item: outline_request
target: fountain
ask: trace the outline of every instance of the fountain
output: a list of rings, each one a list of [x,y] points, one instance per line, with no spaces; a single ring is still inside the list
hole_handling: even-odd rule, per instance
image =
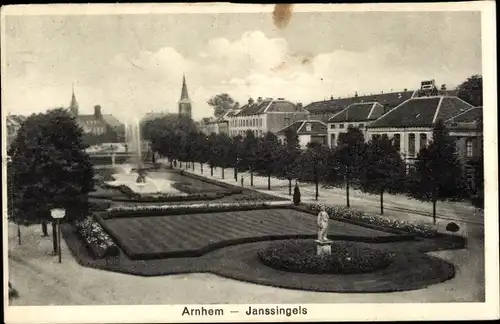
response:
[[[125,124],[125,139],[127,147],[134,153],[130,159],[130,163],[120,164],[115,167],[117,173],[113,174],[114,181],[106,182],[112,186],[118,186],[123,185],[128,187],[134,192],[142,195],[168,193],[181,193],[171,186],[174,182],[166,179],[151,178],[147,173],[142,159],[141,150],[141,138],[139,121],[137,118],[134,125]]]

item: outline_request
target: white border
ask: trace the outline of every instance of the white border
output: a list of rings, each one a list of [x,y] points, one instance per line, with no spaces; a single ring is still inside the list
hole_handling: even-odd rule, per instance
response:
[[[485,189],[487,193],[485,200],[485,268],[486,280],[485,285],[486,303],[378,304],[307,304],[308,316],[276,317],[246,317],[229,313],[229,309],[239,309],[240,313],[246,311],[247,305],[210,305],[227,310],[225,317],[181,317],[183,305],[143,306],[43,306],[34,307],[5,305],[5,323],[78,323],[121,322],[125,323],[140,322],[154,323],[167,321],[175,322],[294,321],[326,321],[431,320],[448,320],[491,319],[499,317],[498,217],[497,125],[496,74],[496,28],[495,3],[491,1],[486,2],[477,1],[473,2],[447,3],[379,4],[294,5],[293,12],[364,11],[482,11],[482,41],[484,92],[484,111]],[[78,15],[87,14],[98,15],[121,14],[240,13],[252,13],[273,12],[273,5],[241,5],[212,3],[214,4],[123,4],[89,5],[85,4],[27,5],[1,7],[2,30],[4,30],[4,15]],[[2,156],[5,157],[6,134],[2,123]],[[7,230],[6,212],[4,203],[3,229]],[[7,284],[4,284],[4,301],[8,302]],[[6,201],[5,182],[3,182],[2,199]],[[7,251],[7,235],[3,235],[4,247]],[[4,264],[8,265],[7,254],[4,252]],[[4,282],[7,283],[7,271],[4,271]],[[2,111],[2,121],[7,113]],[[2,168],[4,179],[7,171]],[[6,62],[2,54],[2,66]],[[2,51],[5,38],[2,37]],[[288,308],[295,305],[281,305]]]

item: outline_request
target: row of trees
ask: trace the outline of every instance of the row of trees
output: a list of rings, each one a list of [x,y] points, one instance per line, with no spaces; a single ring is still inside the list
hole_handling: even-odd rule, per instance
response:
[[[318,200],[320,184],[330,186],[345,186],[346,194],[346,205],[350,207],[349,190],[354,185],[365,192],[380,195],[380,207],[383,215],[383,198],[385,193],[403,193],[418,199],[433,202],[433,213],[435,217],[436,201],[450,199],[464,199],[472,193],[465,179],[463,166],[457,154],[454,141],[448,134],[443,122],[439,121],[434,130],[433,139],[426,148],[422,149],[413,168],[406,173],[406,165],[390,139],[383,137],[372,140],[366,143],[362,132],[356,128],[349,128],[346,133],[340,134],[336,147],[332,149],[320,144],[312,143],[304,150],[300,148],[297,135],[292,130],[288,130],[283,141],[279,140],[275,134],[269,133],[257,139],[252,131],[248,131],[245,137],[237,136],[232,138],[225,134],[212,134],[208,136],[193,129],[177,129],[171,124],[160,132],[150,133],[153,150],[162,156],[167,157],[172,163],[183,162],[194,168],[194,163],[209,164],[211,176],[215,167],[221,168],[223,179],[227,168],[233,168],[236,182],[238,172],[250,172],[250,185],[253,186],[253,174],[265,175],[268,180],[268,189],[271,190],[271,176],[289,181],[289,195],[292,190],[293,179],[315,183],[316,189],[315,195]],[[166,125],[165,121],[156,123]]]

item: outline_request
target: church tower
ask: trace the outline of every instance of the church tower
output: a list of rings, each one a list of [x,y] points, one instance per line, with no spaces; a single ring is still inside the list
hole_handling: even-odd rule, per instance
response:
[[[183,115],[186,116],[191,117],[191,102],[189,98],[188,93],[185,76],[183,76],[183,80],[181,93],[181,97],[178,103],[179,111],[178,109],[179,115],[179,116]]]
[[[72,88],[72,97],[71,102],[69,107],[69,111],[74,117],[78,116],[79,110],[79,105],[78,105],[74,91],[74,85]]]

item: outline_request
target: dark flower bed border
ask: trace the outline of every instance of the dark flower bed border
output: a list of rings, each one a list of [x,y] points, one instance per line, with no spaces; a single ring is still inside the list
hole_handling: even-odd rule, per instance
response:
[[[236,211],[259,210],[266,209],[289,208],[289,206],[268,204],[265,202],[258,204],[253,203],[251,204],[236,204],[236,203],[217,205],[218,204],[208,205],[204,204],[198,208],[188,207],[191,205],[182,206],[178,206],[166,209],[167,208],[154,208],[157,206],[136,207],[129,210],[109,210],[96,213],[97,214],[104,219],[109,219],[123,217],[139,217],[162,216],[186,214],[214,213],[228,211]]]
[[[276,269],[293,272],[315,274],[353,274],[368,273],[383,269],[387,267],[391,264],[393,258],[392,254],[385,251],[375,249],[357,244],[353,242],[336,241],[331,244],[332,253],[329,257],[316,256],[316,243],[311,240],[288,240],[270,244],[267,248],[261,250],[257,253],[262,262],[266,265]]]
[[[92,251],[93,255],[97,258],[102,258],[115,256],[119,254],[120,250],[111,237],[104,229],[100,222],[96,221],[92,216],[88,216],[85,220],[78,222],[73,225],[74,230],[85,243],[88,248]]]
[[[405,221],[387,218],[352,210],[345,207],[333,206],[321,204],[303,204],[305,205],[292,206],[292,208],[316,215],[319,212],[322,205],[326,207],[326,210],[329,214],[330,218],[354,224],[383,230],[396,233],[407,233],[426,238],[433,238],[446,237],[461,242],[465,245],[467,241],[465,237],[438,232],[437,228],[421,224],[417,224]]]

